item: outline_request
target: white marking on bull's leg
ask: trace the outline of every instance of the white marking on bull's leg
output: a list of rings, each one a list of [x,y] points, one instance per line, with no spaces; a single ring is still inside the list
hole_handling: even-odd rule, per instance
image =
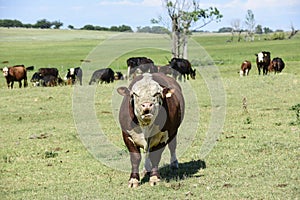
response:
[[[159,184],[160,180],[161,179],[157,177],[159,176],[151,176],[149,181],[150,185],[150,186],[154,186]]]
[[[246,68],[245,75],[248,76],[249,70],[247,69]]]
[[[239,73],[242,78],[243,75],[243,70],[240,70],[240,73]]]
[[[139,180],[135,178],[131,178],[128,183],[128,187],[131,188],[137,188],[139,185]]]

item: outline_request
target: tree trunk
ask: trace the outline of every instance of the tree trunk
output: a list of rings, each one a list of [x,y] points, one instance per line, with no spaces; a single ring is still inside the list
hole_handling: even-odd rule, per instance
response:
[[[173,57],[178,58],[179,58],[180,52],[180,33],[178,21],[178,17],[176,15],[172,17],[172,51]]]
[[[183,57],[184,59],[188,59],[188,28],[186,27],[184,27],[183,40]]]

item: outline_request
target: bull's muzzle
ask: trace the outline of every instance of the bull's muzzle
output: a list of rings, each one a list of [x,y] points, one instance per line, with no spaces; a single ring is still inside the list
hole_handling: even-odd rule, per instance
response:
[[[142,109],[142,113],[141,117],[143,120],[146,119],[151,119],[153,115],[152,112],[154,105],[154,103],[149,102],[145,102],[147,103],[144,103],[141,105]]]

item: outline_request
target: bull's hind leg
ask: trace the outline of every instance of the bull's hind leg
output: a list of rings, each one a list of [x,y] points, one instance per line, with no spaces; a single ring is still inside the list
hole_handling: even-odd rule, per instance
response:
[[[177,137],[175,136],[168,145],[168,147],[170,151],[170,157],[171,155],[170,164],[170,168],[174,170],[178,169],[179,167],[179,166],[176,154],[177,141]]]

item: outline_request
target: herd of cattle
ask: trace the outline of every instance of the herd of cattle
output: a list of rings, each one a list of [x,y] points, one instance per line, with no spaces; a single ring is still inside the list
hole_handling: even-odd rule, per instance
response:
[[[168,74],[181,81],[183,75],[184,79],[189,79],[189,75],[194,80],[196,75],[196,70],[191,68],[191,64],[188,60],[180,58],[174,58],[170,61],[168,65],[162,66],[156,66],[153,61],[149,58],[145,57],[132,57],[127,59],[128,75],[124,76],[121,72],[114,72],[111,68],[107,68],[101,69],[94,71],[88,85],[95,83],[109,83],[115,80],[122,80],[126,78],[134,77],[138,74],[146,73],[147,72],[151,73],[160,72],[166,74]],[[64,78],[61,77],[57,68],[42,68],[38,69],[38,71],[34,73],[30,81],[34,86],[39,86],[50,87],[59,85],[74,84],[78,81],[81,86],[82,82],[83,71],[80,67],[68,69]],[[28,87],[27,76],[27,71],[34,70],[34,66],[26,67],[23,65],[17,65],[10,67],[3,67],[3,74],[6,79],[7,84],[8,88],[13,88],[14,82],[19,82],[19,87],[22,88],[22,79],[24,82],[24,87]]]
[[[255,54],[256,58],[256,62],[258,70],[258,74],[260,75],[261,74],[261,70],[263,71],[263,75],[267,75],[268,72],[272,72],[279,73],[284,69],[285,65],[284,60],[283,62],[282,58],[276,57],[271,60],[271,53],[267,51],[262,51],[257,54]],[[245,76],[249,75],[249,71],[251,70],[251,62],[247,60],[246,60],[242,63],[240,71],[240,76]]]
[[[115,72],[110,68],[99,69],[94,72],[89,82],[90,85],[94,83],[109,83],[115,80],[122,80],[128,78],[134,77],[138,74],[160,72],[166,75],[170,75],[175,79],[181,81],[183,76],[184,81],[190,77],[195,80],[196,73],[196,69],[193,69],[190,62],[186,59],[180,58],[172,58],[166,66],[156,66],[151,58],[143,57],[131,57],[126,60],[128,70],[127,75],[124,76],[121,72]],[[41,68],[36,72],[33,75],[30,81],[34,86],[42,86],[46,87],[53,86],[70,84],[74,84],[78,81],[81,86],[83,73],[81,67],[68,69],[64,78],[64,79],[60,77],[59,72],[57,68]],[[258,70],[258,74],[260,75],[262,70],[264,75],[273,71],[277,73],[281,72],[284,68],[285,64],[281,58],[276,57],[271,60],[271,52],[263,51],[256,54],[256,62]],[[13,88],[14,82],[19,82],[19,87],[22,87],[22,80],[24,80],[24,87],[28,87],[27,76],[27,70],[33,70],[34,66],[26,67],[23,65],[18,65],[11,67],[4,67],[2,70],[7,83],[8,88]],[[250,61],[246,60],[242,64],[239,72],[240,76],[248,76],[252,66]]]

